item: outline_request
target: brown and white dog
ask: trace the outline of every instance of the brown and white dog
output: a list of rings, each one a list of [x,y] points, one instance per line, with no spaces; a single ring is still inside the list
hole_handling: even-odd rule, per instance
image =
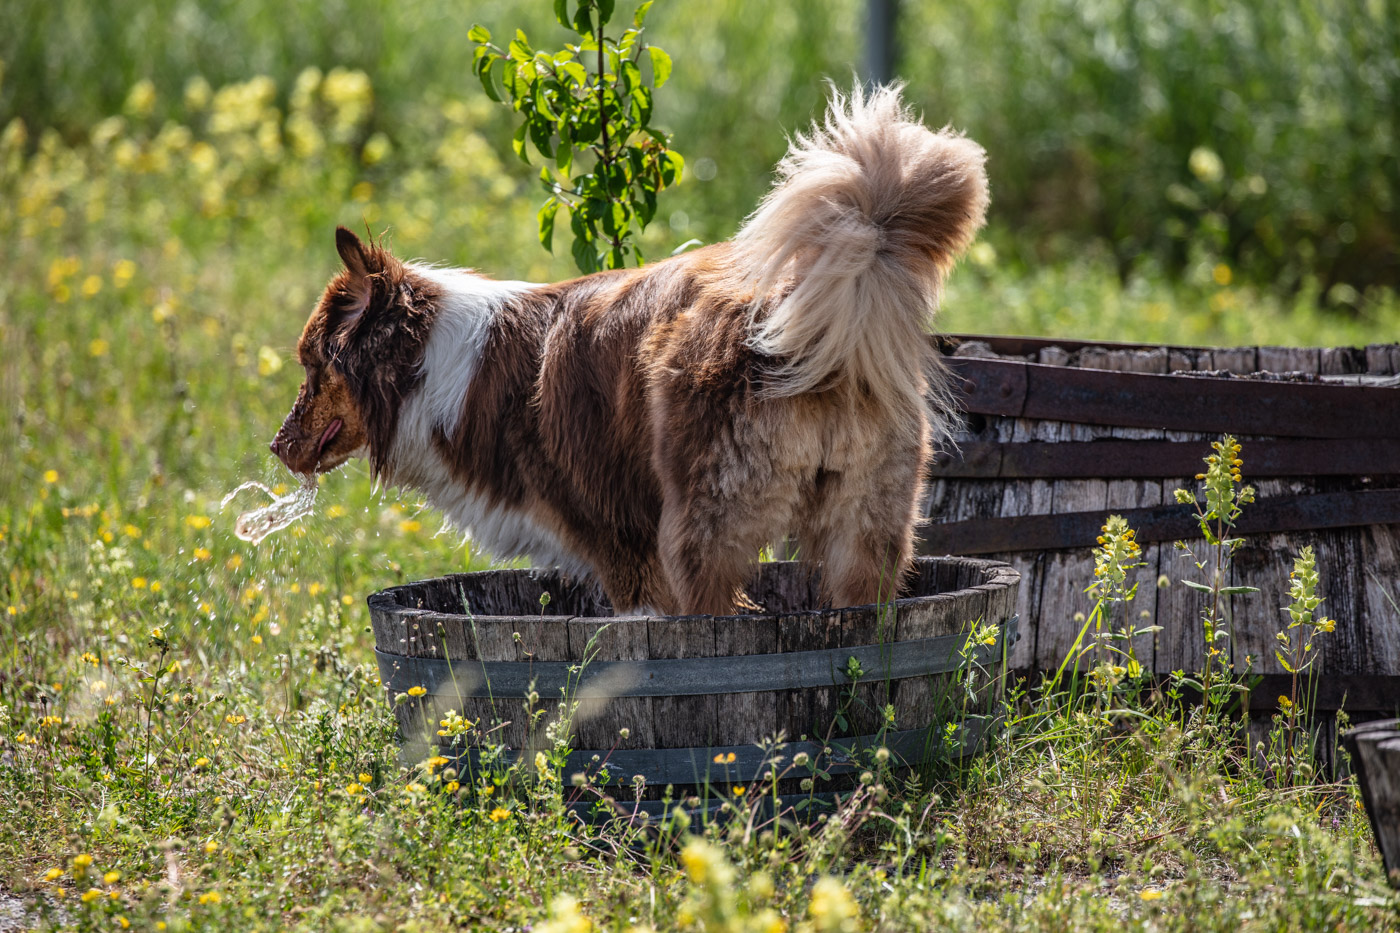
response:
[[[297,345],[307,379],[271,448],[294,473],[323,472],[365,455],[379,480],[421,491],[452,523],[500,559],[522,556],[598,579],[617,611],[722,614],[745,602],[741,586],[762,546],[795,532],[807,558],[822,562],[825,597],[840,607],[887,598],[910,557],[923,471],[935,436],[947,429],[940,378],[927,335],[947,270],[982,225],[988,198],[983,149],[958,133],[929,131],[888,88],[834,99],[825,121],[795,139],[777,169],[778,182],[733,240],[635,269],[608,271],[549,286],[496,281],[474,272],[404,262],[341,227],[335,241],[345,268],[330,282]]]

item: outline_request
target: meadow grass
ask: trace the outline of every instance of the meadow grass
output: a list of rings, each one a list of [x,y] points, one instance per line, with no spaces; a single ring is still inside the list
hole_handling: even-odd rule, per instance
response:
[[[235,540],[220,498],[244,479],[291,483],[265,447],[298,387],[293,341],[321,285],[334,270],[333,224],[390,228],[397,251],[542,281],[568,274],[567,259],[545,255],[534,242],[535,188],[477,128],[490,125],[483,100],[448,100],[417,112],[412,147],[374,129],[375,88],[362,73],[345,69],[224,84],[189,81],[175,103],[139,82],[80,138],[11,122],[0,139],[0,395],[8,415],[0,442],[0,613],[0,887],[21,896],[40,927],[92,929],[696,929],[1212,930],[1381,929],[1400,923],[1351,786],[1284,782],[1256,762],[1229,722],[1143,696],[1120,716],[1089,693],[1015,689],[1007,734],[987,755],[909,786],[894,774],[873,779],[837,814],[811,826],[767,827],[742,820],[648,831],[578,829],[564,815],[564,775],[549,767],[508,782],[466,786],[433,763],[401,770],[391,718],[373,666],[364,596],[387,585],[486,564],[411,499],[374,491],[362,466],[324,478],[317,512],[256,548]],[[1122,280],[1111,256],[1085,249],[1070,260],[1024,265],[1005,226],[955,274],[944,321],[949,328],[1156,341],[1368,342],[1398,319],[1391,298],[1343,315],[1236,281],[1228,264],[1206,256],[1180,281],[1145,268]],[[661,224],[649,231],[655,256],[689,233]]]

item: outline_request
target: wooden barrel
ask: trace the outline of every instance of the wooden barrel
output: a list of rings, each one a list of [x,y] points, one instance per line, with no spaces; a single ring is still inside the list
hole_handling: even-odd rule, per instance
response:
[[[1348,731],[1344,736],[1365,806],[1391,886],[1400,889],[1400,718],[1372,722]]]
[[[548,747],[546,726],[570,700],[578,703],[569,725],[572,748],[566,772],[583,772],[610,785],[633,785],[640,775],[646,797],[658,797],[669,784],[679,793],[758,780],[771,768],[773,741],[782,736],[786,763],[805,751],[812,762],[806,770],[784,772],[793,785],[819,770],[836,779],[869,766],[865,754],[883,746],[903,765],[916,766],[954,746],[964,751],[976,744],[1000,697],[1007,650],[1015,642],[1018,574],[1005,564],[978,558],[919,558],[902,595],[889,605],[818,609],[818,574],[797,561],[762,563],[746,592],[763,611],[734,616],[615,617],[598,587],[547,570],[501,570],[444,577],[385,590],[368,598],[381,677],[396,706],[408,762],[423,760],[433,747],[471,769],[478,755],[436,735],[449,709],[476,722],[512,755]],[[526,706],[532,693],[545,715],[531,726]],[[854,662],[864,672],[853,682],[849,675]]]
[[[1106,514],[1122,513],[1136,530],[1146,563],[1132,579],[1140,585],[1132,609],[1140,626],[1162,626],[1135,645],[1138,658],[1159,675],[1200,669],[1203,654],[1202,597],[1180,583],[1199,574],[1172,542],[1200,536],[1191,508],[1173,502],[1175,488],[1195,489],[1210,443],[1228,431],[1242,442],[1243,474],[1259,495],[1237,525],[1246,544],[1235,554],[1231,584],[1257,587],[1263,592],[1231,598],[1231,660],[1263,677],[1250,702],[1263,712],[1289,691],[1288,677],[1274,656],[1275,633],[1285,625],[1289,571],[1302,546],[1316,549],[1324,611],[1338,621],[1335,632],[1322,640],[1317,668],[1319,709],[1396,714],[1400,694],[1400,345],[1334,348],[1245,347],[1199,348],[964,336],[942,341],[968,416],[958,451],[943,455],[933,468],[921,553],[978,555],[1008,562],[1023,574],[1018,605],[1024,637],[1012,652],[1013,667],[1026,671],[1055,671],[1079,632],[1074,613],[1091,611],[1092,547]]]

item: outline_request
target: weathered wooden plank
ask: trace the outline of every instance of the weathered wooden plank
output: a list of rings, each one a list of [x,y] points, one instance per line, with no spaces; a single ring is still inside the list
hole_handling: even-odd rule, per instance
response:
[[[1321,375],[1336,375],[1362,373],[1366,371],[1365,351],[1359,348],[1347,347],[1320,348],[1320,366],[1319,371]]]
[[[777,725],[790,737],[809,737],[819,741],[833,734],[837,695],[836,687],[783,690],[777,701]],[[841,633],[839,612],[809,612],[780,615],[776,618],[779,652],[834,648],[839,646]]]
[[[654,736],[657,748],[717,745],[717,705],[714,696],[693,697],[657,697],[650,700]],[[654,659],[716,657],[715,617],[698,615],[647,619],[648,657]]]
[[[716,715],[724,744],[733,745],[759,742],[775,737],[778,731],[777,715],[778,691],[766,691],[757,693],[732,694],[716,697]],[[774,653],[778,651],[778,630],[771,618],[757,616],[717,617],[714,624],[715,642],[715,657],[725,657]]]
[[[1258,364],[1261,372],[1280,373],[1289,373],[1296,372],[1317,376],[1320,372],[1322,350],[1318,348],[1304,348],[1263,346],[1258,349]]]
[[[579,700],[573,721],[576,748],[602,750],[613,748],[655,748],[651,700],[644,698],[587,698]],[[586,661],[643,660],[649,657],[647,622],[645,617],[597,618],[577,617],[567,622],[569,660],[581,663]],[[627,738],[620,737],[622,727],[630,730]]]
[[[1389,720],[1365,724],[1348,732],[1345,739],[1354,763],[1364,803],[1392,886],[1400,889],[1400,720]]]
[[[1035,649],[1036,666],[1043,670],[1055,670],[1069,653],[1083,625],[1074,618],[1077,614],[1087,618],[1092,608],[1092,600],[1084,591],[1094,578],[1092,553],[1088,550],[1057,550],[1047,554],[1041,591],[1040,616]],[[1107,512],[1108,485],[1106,480],[1058,480],[1053,482],[1051,514],[1096,510]],[[1112,435],[1112,428],[1062,423],[1057,431],[1060,442],[1081,442]]]

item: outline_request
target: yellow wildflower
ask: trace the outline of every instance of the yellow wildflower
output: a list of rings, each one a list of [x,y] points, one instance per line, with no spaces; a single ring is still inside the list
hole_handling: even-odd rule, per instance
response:
[[[48,484],[53,484],[58,481],[59,475],[57,471],[53,469],[48,469],[43,475],[44,482]]]
[[[499,822],[506,819],[510,816],[510,812],[508,809],[501,807],[496,807],[490,812],[489,817],[493,822]]]
[[[415,685],[407,690],[408,695],[415,697],[419,697],[424,695],[428,692],[426,688],[420,685]]]

